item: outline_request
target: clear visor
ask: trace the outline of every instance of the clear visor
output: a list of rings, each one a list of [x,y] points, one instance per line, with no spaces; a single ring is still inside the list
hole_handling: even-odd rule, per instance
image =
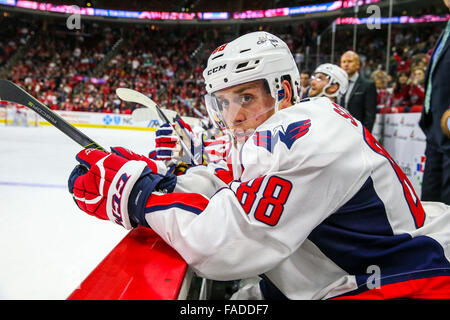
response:
[[[330,76],[328,75],[326,75],[320,72],[318,72],[316,73],[311,76],[311,80],[314,80],[320,82],[324,81],[328,81],[330,80]]]
[[[235,137],[242,136],[248,136],[262,123],[271,116],[276,106],[275,100],[265,87],[263,81],[259,80],[231,87],[209,94],[205,95],[205,103],[209,116],[220,130],[230,130]]]

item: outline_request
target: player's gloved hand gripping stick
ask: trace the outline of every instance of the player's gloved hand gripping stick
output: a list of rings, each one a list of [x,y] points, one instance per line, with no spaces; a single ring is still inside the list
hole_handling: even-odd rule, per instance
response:
[[[167,192],[172,192],[176,183],[176,176],[172,174],[161,175],[155,162],[143,156],[134,153],[122,147],[114,147],[110,153],[92,149],[85,149],[78,153],[76,158],[80,163],[72,172],[68,180],[69,190],[80,209],[88,214],[104,220],[110,220],[129,230],[138,225],[147,226],[144,216],[144,211],[146,202],[152,192],[158,190],[163,190]]]

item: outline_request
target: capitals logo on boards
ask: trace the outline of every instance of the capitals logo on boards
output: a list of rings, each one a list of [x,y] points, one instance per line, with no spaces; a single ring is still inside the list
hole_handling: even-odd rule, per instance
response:
[[[280,141],[285,144],[288,149],[292,148],[293,143],[308,133],[311,126],[311,119],[300,121],[289,124],[285,130],[282,126],[274,129],[274,134],[271,130],[258,131],[254,133],[253,137],[253,141],[256,146],[262,147],[266,149],[272,153],[276,144]]]

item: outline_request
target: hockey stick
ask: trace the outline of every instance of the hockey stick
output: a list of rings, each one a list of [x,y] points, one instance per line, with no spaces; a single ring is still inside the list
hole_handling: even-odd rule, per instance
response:
[[[7,101],[25,106],[31,109],[37,113],[51,124],[64,133],[84,148],[94,148],[106,152],[105,149],[65,120],[55,112],[50,109],[45,105],[29,94],[22,88],[10,81],[6,80],[0,80],[0,100]]]
[[[138,108],[132,111],[132,118],[134,122],[142,122],[151,120],[160,119],[160,117],[155,108]],[[168,117],[171,121],[174,121],[178,115],[175,111],[170,110],[162,108],[161,109]]]
[[[130,89],[126,88],[117,88],[116,93],[119,98],[124,101],[137,103],[146,106],[146,107],[156,111],[160,118],[166,123],[173,125],[172,121],[170,121],[166,115],[161,109],[155,102],[145,95],[135,90]],[[181,145],[185,153],[187,154],[194,165],[198,165],[198,163],[189,149],[184,142],[182,138],[176,130],[173,130],[179,139]]]
[[[205,115],[204,115],[198,110],[193,106],[186,100],[182,98],[178,95],[177,94],[176,98],[185,105],[189,108],[198,116],[202,118],[205,118]]]
[[[130,89],[126,88],[117,88],[116,93],[119,98],[124,101],[137,103],[145,106],[150,109],[147,116],[157,116],[153,119],[159,118],[164,121],[170,123],[168,117],[173,118],[177,117],[177,112],[172,110],[165,109],[158,106],[155,102],[145,95],[135,90]]]

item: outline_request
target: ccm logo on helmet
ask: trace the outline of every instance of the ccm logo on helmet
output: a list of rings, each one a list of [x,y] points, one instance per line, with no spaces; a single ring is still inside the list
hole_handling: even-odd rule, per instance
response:
[[[209,75],[210,75],[214,73],[218,72],[226,68],[226,64],[220,66],[218,66],[211,69],[206,73]]]

